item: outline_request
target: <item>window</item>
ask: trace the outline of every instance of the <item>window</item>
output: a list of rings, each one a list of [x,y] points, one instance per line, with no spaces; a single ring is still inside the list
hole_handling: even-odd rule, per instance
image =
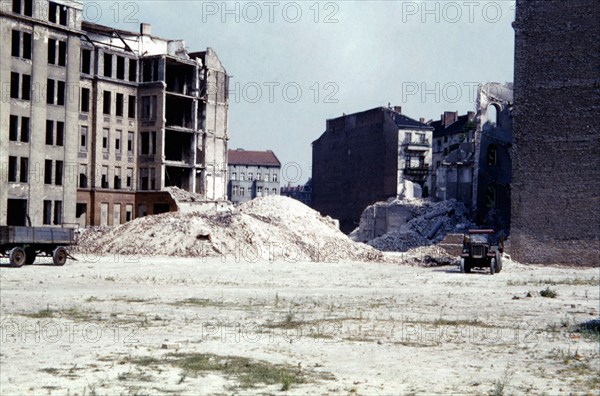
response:
[[[86,49],[82,49],[81,52],[81,72],[85,74],[91,74],[91,50]]]
[[[273,173],[272,176],[272,182],[277,182],[278,180],[278,178],[277,173]]]
[[[21,142],[29,142],[30,132],[30,118],[28,117],[21,117]]]
[[[102,166],[101,175],[101,188],[109,188],[108,181],[108,166]]]
[[[119,79],[124,80],[125,78],[125,58],[121,56],[117,56],[116,59],[116,78]]]
[[[256,179],[257,181],[261,181],[262,179],[262,174],[259,172],[257,172]]]
[[[237,175],[236,172],[232,172],[230,175],[230,180],[235,181],[237,179]]]
[[[105,53],[104,56],[104,71],[103,75],[106,77],[112,77],[112,55],[110,54]]]
[[[147,168],[144,168],[140,169],[140,180],[141,190],[148,190],[149,181],[148,178],[148,173],[149,173]]]
[[[240,187],[240,196],[245,196],[245,189],[244,187]]]
[[[126,206],[126,221],[128,221],[132,220],[133,206],[134,205],[128,204]]]
[[[47,50],[48,62],[50,64],[56,64],[56,40],[54,39],[48,39],[48,52]]]
[[[54,219],[53,223],[54,225],[58,225],[62,224],[62,201],[54,201]]]
[[[116,116],[122,117],[123,115],[124,95],[120,93],[117,93],[116,96],[116,108],[115,112]]]
[[[156,119],[157,99],[157,95],[151,96],[142,96],[142,113],[141,118],[147,120],[152,120]]]
[[[66,86],[64,81],[56,81],[52,79],[47,79],[47,88],[46,92],[47,98],[47,104],[54,104],[64,106],[65,102],[65,90]]]
[[[62,185],[63,183],[63,161],[56,161],[55,165],[55,185]]]
[[[57,81],[57,105],[64,106],[65,104],[65,92],[66,86],[64,81]]]
[[[245,174],[246,173],[242,172],[240,174],[240,181],[245,181]]]
[[[112,114],[111,113],[111,92],[109,91],[103,91],[103,114],[108,115]]]
[[[156,189],[155,180],[155,170],[154,168],[150,168],[149,170],[150,172],[150,188],[151,190],[155,190]]]
[[[121,154],[121,141],[122,131],[120,130],[116,130],[115,135],[115,153],[120,154]]]
[[[11,156],[9,156],[8,171],[8,181],[11,182],[16,182],[17,180],[17,157]]]
[[[60,121],[56,121],[56,145],[59,146],[63,146],[64,144],[64,122]]]
[[[54,104],[55,102],[54,92],[55,90],[55,81],[52,79],[47,79],[46,95],[47,95],[46,99],[48,104]]]
[[[121,189],[121,167],[115,167],[114,174],[114,186],[112,186],[116,189]]]
[[[46,120],[46,137],[45,141],[46,145],[53,145],[54,143],[54,121],[50,120]]]
[[[129,95],[128,100],[128,117],[131,118],[135,118],[136,110],[136,98],[135,96]]]
[[[10,98],[26,100],[30,100],[31,88],[31,79],[30,75],[22,74],[21,76],[19,73],[11,72]]]
[[[137,78],[137,61],[133,59],[130,59],[129,62],[129,81],[134,82],[136,82]]]
[[[486,194],[486,206],[489,210],[490,209],[496,208],[496,195],[497,191],[495,183],[491,183],[487,185]]]
[[[159,66],[159,59],[148,59],[143,61],[142,66],[143,64],[143,82],[157,81],[159,80],[158,76]]]
[[[140,154],[145,155],[152,155],[156,154],[156,131],[150,132],[141,132],[141,139]]]
[[[81,100],[81,112],[85,112],[85,113],[89,112],[90,91],[90,89],[88,88],[82,88],[81,91],[80,102]]]
[[[134,149],[134,132],[129,131],[128,134],[127,147],[127,151],[128,155],[133,155]]]
[[[78,218],[85,214],[87,211],[87,204],[85,203],[77,203],[76,206],[76,217]]]
[[[104,128],[103,130],[102,145],[102,149],[103,153],[108,153],[109,151],[109,130],[108,128]]]
[[[133,168],[127,168],[127,172],[126,185],[127,188],[132,188],[133,174]]]
[[[233,186],[232,189],[232,196],[237,196],[238,194],[238,186]]]
[[[13,13],[22,14],[31,17],[32,15],[32,6],[33,0],[23,0],[25,1],[17,0],[13,0],[12,3],[12,11]]]
[[[86,126],[81,126],[80,131],[80,151],[87,151],[87,141],[88,127]]]
[[[254,180],[253,178],[253,174],[252,172],[248,172],[248,179],[249,181],[253,181]]]
[[[87,167],[88,166],[84,164],[80,164],[79,167],[79,188],[87,188],[88,186]]]
[[[257,196],[262,196],[263,192],[263,187],[257,187]]]
[[[58,65],[61,66],[66,66],[66,50],[67,52],[66,42],[62,41],[58,41]]]
[[[272,191],[272,195],[277,195],[277,188],[273,188]]]
[[[52,184],[52,160],[45,160],[44,177],[44,183],[47,184]]]
[[[51,224],[51,220],[52,202],[49,200],[44,200],[44,205],[43,203],[44,208],[43,215],[43,225],[47,225]]]
[[[24,59],[31,59],[32,49],[32,34],[25,32],[21,32],[17,30],[12,30],[12,40],[11,53],[13,57],[20,57]]]
[[[17,141],[18,137],[18,116],[14,115],[10,115],[9,132],[9,140],[12,141]]]

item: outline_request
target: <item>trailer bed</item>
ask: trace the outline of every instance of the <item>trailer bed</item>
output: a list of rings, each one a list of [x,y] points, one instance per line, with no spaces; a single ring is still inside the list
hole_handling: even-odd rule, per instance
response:
[[[40,244],[67,245],[71,245],[75,243],[75,233],[73,228],[45,227],[6,226],[0,226],[0,245]]]

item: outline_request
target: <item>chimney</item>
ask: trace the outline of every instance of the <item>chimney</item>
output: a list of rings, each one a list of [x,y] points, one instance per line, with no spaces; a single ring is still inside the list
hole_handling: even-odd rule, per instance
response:
[[[425,122],[425,120],[422,116],[420,119],[419,117],[419,122],[424,124]]]
[[[151,24],[145,23],[141,23],[140,26],[140,34],[143,35],[151,35]]]
[[[458,112],[444,112],[444,114],[442,116],[442,122],[445,127],[446,127],[457,121],[458,116]]]
[[[470,111],[467,113],[468,121],[474,121],[475,117],[475,113],[476,112]]]
[[[400,113],[401,115],[402,111],[402,107],[400,106],[394,106],[393,108],[395,112]]]

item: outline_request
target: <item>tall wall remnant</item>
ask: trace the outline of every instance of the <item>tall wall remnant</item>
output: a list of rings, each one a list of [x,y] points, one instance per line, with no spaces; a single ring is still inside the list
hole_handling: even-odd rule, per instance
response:
[[[517,0],[516,19],[514,23],[515,35],[515,95],[512,198],[511,253],[519,261],[531,263],[557,263],[594,266],[600,265],[600,131],[598,126],[600,78],[600,9],[595,2],[587,0],[557,1]]]

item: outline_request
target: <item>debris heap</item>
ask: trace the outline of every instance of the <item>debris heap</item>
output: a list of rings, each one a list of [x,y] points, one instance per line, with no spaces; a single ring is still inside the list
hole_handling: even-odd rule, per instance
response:
[[[76,251],[80,253],[101,254],[186,256],[191,257],[221,256],[229,260],[243,261],[274,260],[296,261],[303,260],[333,262],[341,260],[362,261],[382,261],[382,253],[369,246],[351,241],[335,226],[335,221],[320,214],[298,201],[283,196],[269,196],[256,199],[225,211],[197,212],[189,213],[175,212],[143,217],[113,228],[94,228],[86,230],[80,237]]]

